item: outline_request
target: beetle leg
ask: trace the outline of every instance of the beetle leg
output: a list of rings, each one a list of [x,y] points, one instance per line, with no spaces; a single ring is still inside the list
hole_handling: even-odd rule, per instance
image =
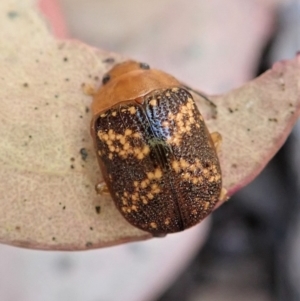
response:
[[[83,83],[82,85],[82,89],[85,94],[89,96],[94,96],[96,93],[96,89],[90,84]]]
[[[214,132],[210,134],[211,136],[211,138],[214,144],[214,146],[217,152],[221,151],[220,150],[221,143],[222,141],[222,137],[220,133],[218,132]]]
[[[110,193],[106,184],[104,183],[106,182],[101,182],[97,184],[96,183],[95,189],[97,193],[97,194],[104,195],[110,194]]]
[[[182,85],[183,87],[192,92],[195,94],[196,94],[204,99],[212,109],[213,111],[213,113],[212,118],[216,119],[217,115],[217,105],[212,101],[204,94],[200,92],[195,90],[190,87],[183,84]]]
[[[219,198],[219,199],[220,202],[224,202],[228,200],[229,198],[229,196],[227,194],[227,190],[224,188],[222,188],[221,191]]]

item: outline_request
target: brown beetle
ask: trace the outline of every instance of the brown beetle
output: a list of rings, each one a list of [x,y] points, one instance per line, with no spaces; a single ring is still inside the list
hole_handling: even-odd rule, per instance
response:
[[[202,117],[188,89],[176,79],[170,75],[158,70],[150,69],[148,65],[131,61],[118,64],[103,77],[103,86],[95,93],[92,105],[93,118],[91,125],[91,134],[93,138],[98,160],[105,182],[98,186],[98,190],[105,190],[106,185],[117,207],[122,214],[131,224],[156,236],[181,231],[198,223],[211,212],[220,198],[222,183],[220,165],[214,144],[221,135],[210,135]]]

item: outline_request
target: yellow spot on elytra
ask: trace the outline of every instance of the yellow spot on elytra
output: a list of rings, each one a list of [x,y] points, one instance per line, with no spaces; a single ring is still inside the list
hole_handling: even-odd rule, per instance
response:
[[[147,186],[146,182],[144,181],[142,181],[140,186],[142,187],[140,188],[146,188]]]
[[[137,187],[138,185],[138,181],[134,181],[134,187]]]
[[[147,196],[148,199],[152,200],[154,197],[152,193],[148,193]]]
[[[124,149],[125,151],[129,149],[130,148],[130,144],[127,142],[126,142],[123,147],[123,151]]]
[[[156,229],[157,228],[157,224],[155,222],[151,222],[150,225],[152,228]]]
[[[180,173],[180,169],[181,171],[180,165],[178,161],[174,160],[172,163],[172,167],[174,171],[178,173],[179,171]]]
[[[215,177],[213,176],[211,176],[208,181],[210,182],[214,182],[215,181]]]
[[[110,152],[109,157],[109,159],[112,160],[113,158],[113,156]]]
[[[104,113],[99,116],[102,118],[103,118],[107,116],[108,115]]]
[[[142,151],[144,155],[148,155],[150,151],[150,149],[148,145],[146,145],[144,146]]]
[[[134,205],[131,207],[132,210],[137,212],[138,211],[138,207]]]
[[[150,172],[148,172],[147,175],[148,179],[152,180],[154,177],[154,173]]]
[[[141,138],[141,134],[139,132],[135,132],[132,136],[135,138]]]
[[[169,128],[169,122],[168,121],[164,121],[163,123],[162,121],[162,126],[167,128],[168,126]]]
[[[210,204],[209,202],[203,202],[204,210],[207,210],[209,208]]]
[[[127,110],[131,113],[129,114],[133,114],[132,115],[136,113],[136,108],[132,106],[133,107],[131,107]]]
[[[111,115],[115,117],[117,114],[116,110],[115,112],[114,110]]]
[[[127,212],[127,207],[123,206],[125,207],[122,207],[122,210],[124,213]]]
[[[165,221],[165,225],[169,225],[171,220],[170,218],[166,218]]]
[[[157,106],[157,100],[155,99],[153,99],[148,103],[152,106]]]
[[[127,212],[130,213],[131,211],[131,209],[129,208],[127,208]]]
[[[183,179],[187,180],[190,176],[188,173],[184,173],[182,176]]]
[[[196,209],[195,209],[190,212],[194,215],[196,215],[198,213]]]
[[[162,172],[160,168],[157,168],[154,172],[154,176],[156,179],[160,179],[162,176]]]
[[[202,173],[206,176],[209,172],[208,169],[204,168],[206,169],[203,169]]]
[[[130,129],[126,129],[125,132],[125,136],[128,136],[132,134],[132,130]]]
[[[124,145],[126,142],[126,140],[124,136],[123,136],[119,139],[121,144]]]
[[[188,167],[189,165],[189,163],[182,158],[181,157],[180,162],[181,168],[184,169]]]

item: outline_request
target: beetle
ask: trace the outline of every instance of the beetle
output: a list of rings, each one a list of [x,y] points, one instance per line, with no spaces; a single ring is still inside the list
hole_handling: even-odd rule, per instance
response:
[[[152,69],[146,64],[133,61],[128,61],[115,65],[108,73],[103,76],[102,85],[94,95],[92,106],[93,117],[91,124],[91,132],[99,165],[105,181],[96,186],[99,192],[109,191],[118,209],[128,222],[138,228],[151,233],[155,236],[162,236],[166,234],[184,230],[200,222],[211,212],[221,197],[222,185],[222,178],[220,166],[215,145],[220,141],[220,135],[216,133],[210,134],[188,88],[172,76],[160,70]]]

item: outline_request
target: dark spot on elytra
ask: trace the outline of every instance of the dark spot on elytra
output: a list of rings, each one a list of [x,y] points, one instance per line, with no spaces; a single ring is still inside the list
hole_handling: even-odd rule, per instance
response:
[[[65,78],[65,81],[68,82],[69,80],[69,78]]]
[[[232,166],[232,168],[237,168],[237,164],[233,163]]]
[[[76,158],[72,157],[71,156],[70,161],[74,162],[76,160],[74,159]]]
[[[248,133],[250,130],[250,128],[247,128]]]
[[[18,232],[19,230],[20,232],[21,228],[20,226],[16,226],[15,228]]]
[[[98,81],[100,79],[98,78],[100,77],[96,76],[95,75],[94,80]]]
[[[73,164],[69,166],[71,167],[69,168],[74,169],[75,168]]]
[[[68,60],[67,56],[66,58],[65,56],[63,59],[64,62],[67,62]]]
[[[86,245],[87,248],[92,247],[93,243],[91,242],[87,242]]]
[[[101,211],[101,207],[99,206],[95,206],[96,213],[99,214],[100,214]]]
[[[27,88],[29,85],[28,83],[23,83],[23,86]]]
[[[66,208],[66,206],[63,206],[62,209],[65,210]]]
[[[80,154],[83,161],[87,161],[86,160],[88,156],[88,153],[86,149],[85,148],[81,148],[80,150]]]
[[[109,57],[107,58],[102,60],[103,63],[107,63],[111,64],[115,62],[115,59],[113,57]]]
[[[57,94],[55,94],[54,97],[57,98],[60,96]]]
[[[52,240],[55,241],[57,239],[54,237],[52,237]]]
[[[90,230],[93,231],[93,227],[90,227]]]
[[[32,136],[31,135],[28,136],[31,140]]]
[[[85,113],[89,113],[90,110],[87,106],[85,109]]]
[[[231,113],[235,112],[232,110],[234,109],[229,108],[228,107],[228,111]]]

